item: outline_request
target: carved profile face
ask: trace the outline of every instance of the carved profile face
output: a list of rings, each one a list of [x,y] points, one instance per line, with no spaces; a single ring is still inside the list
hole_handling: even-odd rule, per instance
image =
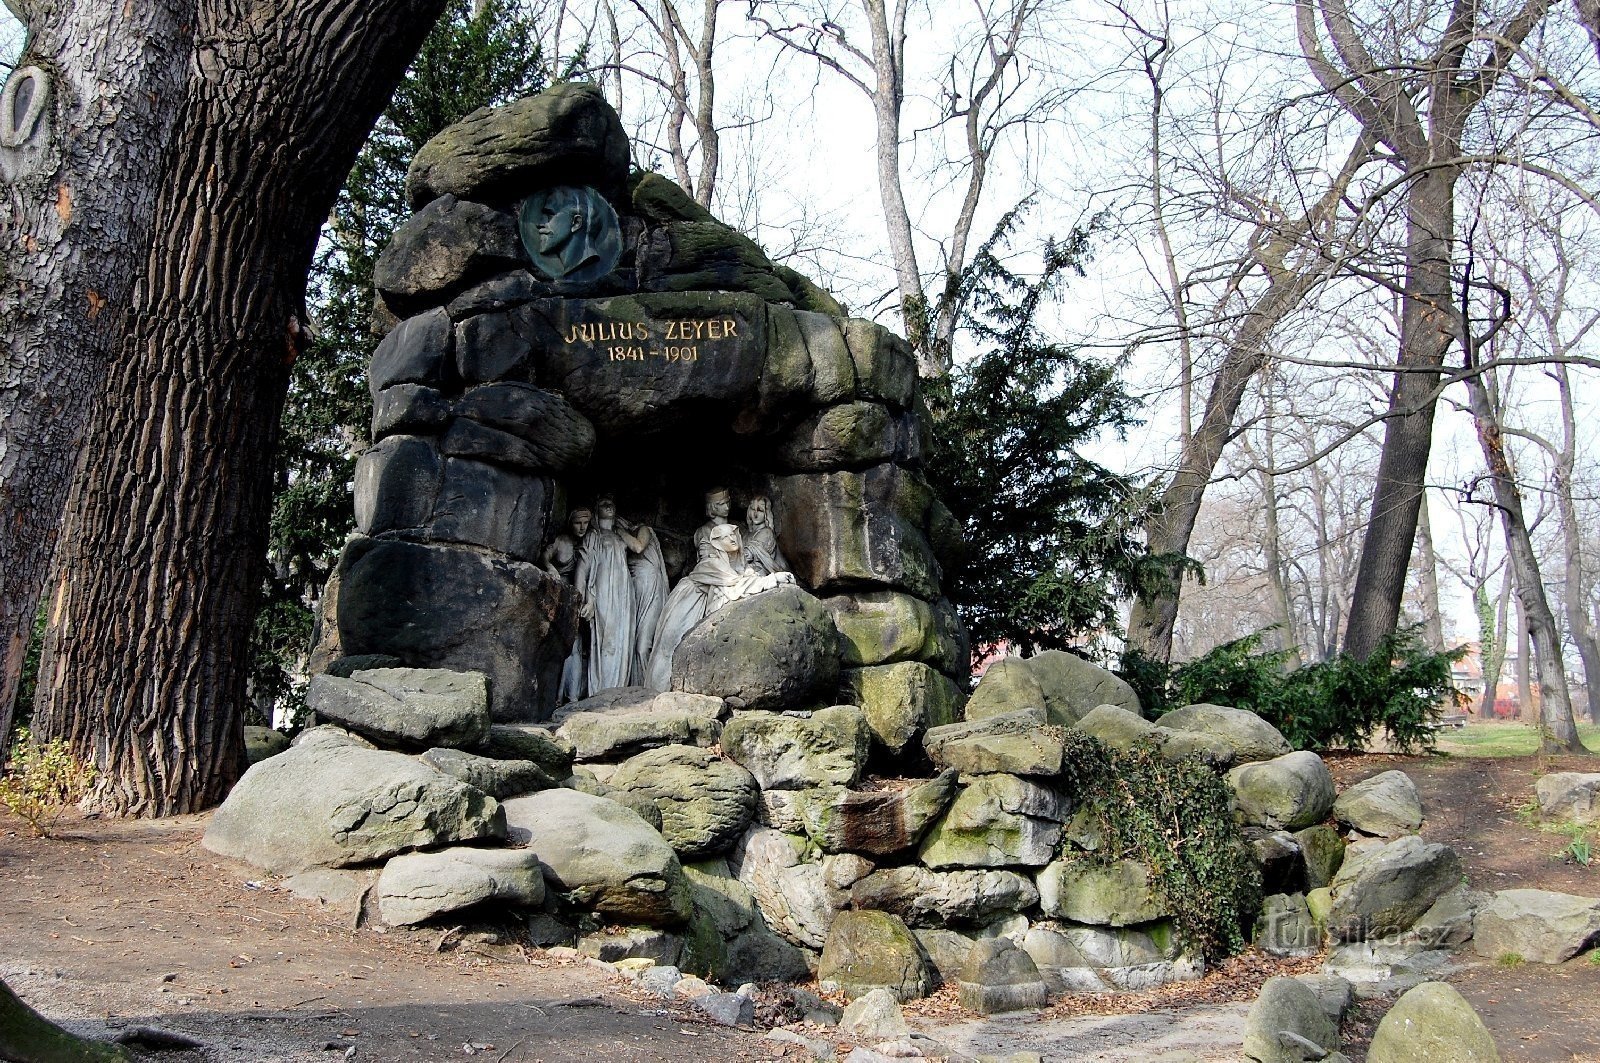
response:
[[[592,520],[592,512],[586,508],[573,510],[569,515],[569,524],[574,535],[580,539],[586,535],[590,528]]]
[[[559,255],[563,247],[582,231],[585,225],[583,212],[575,200],[562,201],[553,196],[544,205],[540,212],[540,221],[536,228],[538,237],[537,246],[538,252],[543,255]]]
[[[746,513],[747,525],[753,528],[768,526],[771,522],[771,511],[769,499],[763,495],[757,495],[751,499],[747,507]]]
[[[597,190],[584,186],[557,186],[533,192],[519,210],[519,233],[536,273],[546,279],[568,285],[586,285],[603,277],[615,267],[622,250],[621,227],[613,208]]]
[[[730,511],[730,495],[725,489],[715,489],[707,493],[705,511],[708,518],[719,522],[726,521]]]

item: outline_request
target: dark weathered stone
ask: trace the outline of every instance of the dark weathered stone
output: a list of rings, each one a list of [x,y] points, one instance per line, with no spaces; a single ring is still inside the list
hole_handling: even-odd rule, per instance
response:
[[[917,474],[886,463],[866,470],[775,477],[772,483],[778,512],[780,542],[799,579],[823,593],[871,584],[901,589],[925,598],[937,598],[941,571],[925,532],[933,493]]]
[[[1038,893],[1031,880],[1015,872],[995,870],[938,871],[916,866],[878,870],[853,884],[850,892],[855,908],[889,911],[914,927],[982,926],[999,917],[1030,909],[1038,902]]]
[[[365,535],[420,528],[427,523],[438,495],[443,474],[443,463],[432,441],[423,437],[396,435],[383,440],[367,450],[357,461],[353,494],[357,529]]]
[[[447,455],[494,463],[525,471],[538,472],[541,468],[537,454],[529,443],[518,436],[463,418],[457,418],[439,443],[440,450]]]
[[[934,868],[971,867],[1043,866],[1051,860],[1062,832],[1062,824],[1072,808],[1070,801],[1048,786],[1012,775],[995,774],[976,776],[956,798],[945,815],[930,831],[918,849],[921,863]]]
[[[626,177],[629,157],[628,142],[619,118],[595,85],[573,82],[554,85],[542,93],[496,108],[481,108],[438,134],[415,153],[407,177],[407,195],[413,209],[444,193],[509,202],[544,184],[594,185],[609,197],[619,194]]]
[[[774,263],[774,271],[790,290],[795,305],[802,310],[835,317],[846,317],[846,310],[832,295],[805,276],[781,263]]]
[[[678,692],[658,692],[645,687],[617,688],[563,707],[553,718],[563,739],[571,744],[579,761],[603,761],[628,757],[645,750],[675,744],[706,746],[716,744],[722,728],[720,717],[725,708],[721,699]]]
[[[798,789],[827,785],[853,786],[859,779],[868,757],[871,734],[864,714],[854,706],[834,706],[802,717],[766,712],[738,712],[724,728],[720,739],[723,751],[753,774],[763,790]]]
[[[782,710],[813,707],[819,698],[830,698],[838,682],[838,633],[828,612],[817,599],[797,586],[786,586],[737,601],[710,616],[685,637],[672,656],[672,683],[675,690],[725,698],[734,708]]]
[[[852,402],[824,409],[800,424],[779,448],[778,457],[785,467],[798,471],[822,471],[865,467],[894,460],[898,450],[898,421],[884,405],[867,402]]]
[[[1342,941],[1369,940],[1408,929],[1432,904],[1461,881],[1461,862],[1454,850],[1442,844],[1426,843],[1412,834],[1378,847],[1348,853],[1331,886],[1331,908],[1326,922],[1331,935]]]
[[[445,460],[442,481],[427,529],[427,537],[434,540],[469,544],[500,552],[520,560],[533,561],[537,558],[551,518],[554,493],[548,479],[474,460],[450,457]]]
[[[449,302],[445,308],[453,320],[460,321],[475,314],[490,313],[514,307],[546,293],[548,289],[535,280],[527,269],[517,269],[498,275],[468,289]]]
[[[923,746],[935,764],[942,768],[954,768],[966,775],[996,773],[1030,776],[1054,776],[1060,774],[1064,749],[1064,729],[1046,725],[1044,711],[1036,709],[952,724],[930,729],[923,739]]]
[[[402,383],[384,389],[375,396],[371,426],[372,438],[377,439],[400,432],[433,434],[441,430],[451,417],[451,405],[436,388],[414,383]]]
[[[537,300],[511,311],[540,354],[539,383],[558,391],[603,433],[650,434],[684,423],[702,424],[708,408],[717,408],[720,421],[752,430],[759,424],[753,419],[766,352],[766,306],[759,298],[745,294],[699,292],[691,293],[654,293],[599,299]]]
[[[446,196],[433,201],[402,224],[380,254],[374,266],[374,284],[391,309],[402,316],[440,305],[473,283],[526,261],[513,216],[481,204]]]
[[[455,412],[461,417],[518,437],[528,444],[532,452],[526,459],[533,467],[559,475],[581,467],[588,462],[593,452],[596,437],[593,426],[559,394],[518,383],[500,383],[468,389],[455,403]]]
[[[438,386],[453,377],[452,356],[452,327],[444,309],[433,309],[401,321],[380,343],[371,360],[368,374],[369,388],[374,396],[396,384],[409,383]]]
[[[767,342],[766,363],[760,382],[760,410],[764,418],[771,418],[791,409],[808,409],[847,401],[855,396],[855,369],[837,319],[769,304],[767,308]]]
[[[1044,713],[1046,704],[1043,689],[1026,662],[1019,658],[1003,658],[990,663],[975,687],[967,704],[965,713],[967,720],[978,720],[999,715],[1009,716],[1019,712],[1035,711]]]
[[[534,564],[487,556],[471,549],[359,538],[348,544],[341,560],[338,617],[341,646],[346,654],[388,653],[413,666],[479,671],[489,676],[492,714],[497,721],[537,722],[553,708],[560,671],[576,626],[576,605],[571,591]]]
[[[455,327],[455,368],[461,379],[468,384],[511,381],[532,382],[535,376],[535,348],[520,315],[508,311],[482,314],[468,318]]]
[[[357,672],[348,679],[325,674],[312,677],[306,693],[307,707],[318,716],[388,747],[423,749],[438,745],[451,746],[472,745],[486,736],[490,725],[487,680],[481,673],[417,668],[384,668]]]
[[[557,736],[547,728],[525,724],[493,724],[484,740],[471,750],[480,755],[491,758],[533,761],[554,778],[565,778],[570,772],[574,757],[574,750],[572,744]]]
[[[752,240],[721,222],[674,221],[647,230],[637,250],[638,273],[641,286],[650,290],[674,292],[705,291],[747,292],[769,301],[788,299],[788,287],[774,274],[770,260]]]

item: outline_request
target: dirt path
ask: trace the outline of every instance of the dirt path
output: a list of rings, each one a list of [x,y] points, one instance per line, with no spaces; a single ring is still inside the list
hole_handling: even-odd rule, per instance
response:
[[[58,842],[32,840],[18,821],[0,816],[0,973],[26,1001],[83,1032],[99,1035],[130,1024],[156,1025],[193,1034],[211,1046],[206,1053],[166,1058],[255,1063],[344,1059],[420,1063],[472,1058],[511,1063],[532,1061],[800,1059],[752,1031],[730,1030],[640,996],[605,970],[515,949],[436,952],[442,932],[352,930],[340,916],[260,881],[198,846],[204,816],[152,822],[68,819]],[[908,1008],[915,1026],[964,1054],[1038,1051],[1048,1059],[1115,1062],[1237,1059],[1244,1011],[1261,980],[1283,968],[1247,955],[1197,984],[1111,998],[1067,998],[1039,1016],[978,1022],[959,1013],[950,990]],[[1366,755],[1330,759],[1340,785],[1398,766],[1417,780],[1428,814],[1424,836],[1456,846],[1475,885],[1488,890],[1525,886],[1600,896],[1600,872],[1554,858],[1564,839],[1534,830],[1516,814],[1531,794],[1536,770],[1600,770],[1600,762],[1542,763],[1535,758],[1480,760]],[[1557,968],[1481,964],[1468,952],[1466,966],[1450,978],[1481,1012],[1508,1063],[1600,1062],[1600,966],[1581,958]],[[1352,1025],[1347,1053],[1357,1061],[1384,1006],[1378,1003]]]

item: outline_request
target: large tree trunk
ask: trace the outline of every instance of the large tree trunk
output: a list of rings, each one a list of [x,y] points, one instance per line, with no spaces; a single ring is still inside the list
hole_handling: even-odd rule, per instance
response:
[[[15,1063],[136,1063],[137,1057],[122,1046],[89,1040],[75,1035],[48,1021],[19,999],[4,982],[0,980],[0,1058]]]
[[[1600,723],[1600,644],[1589,621],[1588,581],[1583,559],[1581,530],[1573,489],[1577,442],[1576,418],[1569,373],[1566,364],[1556,364],[1549,370],[1558,383],[1561,400],[1563,431],[1562,445],[1556,455],[1556,494],[1561,520],[1564,561],[1564,610],[1572,640],[1578,648],[1584,671],[1587,714],[1591,722]]]
[[[0,148],[5,224],[0,226],[0,258],[5,264],[5,284],[0,286],[0,578],[0,751],[6,750],[19,679],[90,406],[123,323],[153,210],[193,26],[185,0],[149,0],[137,4],[65,3],[23,9],[29,20],[29,40],[12,80],[37,63],[44,81],[34,83],[34,98],[45,101],[36,121],[16,130],[8,115]]]
[[[1426,490],[1420,503],[1416,548],[1422,622],[1425,642],[1429,649],[1435,652],[1444,651],[1445,645],[1438,579],[1438,565],[1433,539]]]
[[[1431,448],[1439,367],[1456,336],[1450,268],[1454,234],[1454,187],[1458,172],[1443,166],[1418,176],[1407,195],[1408,229],[1399,366],[1393,382],[1375,488],[1342,649],[1359,659],[1367,657],[1396,629],[1422,502],[1423,484]]]
[[[301,343],[304,287],[317,232],[363,139],[442,6],[442,0],[299,0],[260,20],[222,0],[200,3],[198,35],[204,44],[186,84],[152,230],[116,365],[95,408],[58,554],[36,712],[40,736],[66,738],[100,773],[88,804],[111,812],[158,816],[194,811],[220,800],[241,770],[247,648],[255,593],[261,582],[270,495],[270,461],[290,365]]]

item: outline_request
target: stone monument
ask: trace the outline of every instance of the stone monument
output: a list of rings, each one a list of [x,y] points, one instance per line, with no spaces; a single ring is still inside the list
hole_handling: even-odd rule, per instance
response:
[[[360,460],[356,481],[357,533],[340,562],[322,659],[375,657],[403,665],[485,673],[495,720],[545,721],[563,704],[616,687],[687,688],[672,675],[672,652],[696,620],[741,596],[735,587],[791,583],[821,600],[829,617],[847,617],[837,665],[849,672],[911,663],[924,672],[920,686],[951,702],[967,661],[962,632],[940,589],[940,555],[956,541],[955,523],[922,476],[927,419],[909,346],[886,328],[848,316],[826,293],[715,219],[659,174],[629,174],[627,143],[618,118],[593,88],[567,84],[538,97],[472,115],[420,150],[407,183],[414,213],[376,263],[377,317],[385,336],[370,365],[374,445]],[[742,552],[730,561],[710,540],[716,528],[735,526]],[[892,638],[874,619],[895,616]]]

